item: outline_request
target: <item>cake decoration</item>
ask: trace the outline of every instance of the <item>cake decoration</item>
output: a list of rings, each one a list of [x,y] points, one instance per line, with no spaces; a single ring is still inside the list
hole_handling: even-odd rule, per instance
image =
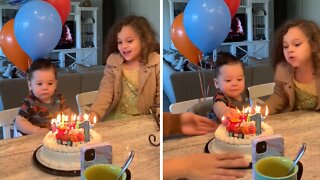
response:
[[[97,120],[95,116],[94,118],[94,122],[90,124],[89,117],[87,114],[76,116],[74,113],[69,121],[69,117],[63,114],[58,114],[56,119],[52,119],[51,122],[52,133],[55,134],[55,138],[58,144],[66,145],[69,146],[73,146],[74,141],[75,142],[89,142],[90,140],[90,129],[93,127]]]
[[[265,116],[262,116],[260,112],[262,107],[258,106],[254,107],[256,108],[248,107],[243,109],[242,111],[238,110],[239,118],[230,119],[225,117],[222,117],[222,123],[226,128],[229,137],[235,137],[243,139],[246,135],[260,135],[262,132],[261,124],[263,120],[268,114],[268,108],[266,108],[266,111]]]

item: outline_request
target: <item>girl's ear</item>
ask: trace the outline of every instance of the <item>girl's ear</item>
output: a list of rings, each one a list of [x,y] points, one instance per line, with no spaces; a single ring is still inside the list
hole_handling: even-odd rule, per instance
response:
[[[217,78],[214,78],[214,84],[217,89],[218,89],[218,82]]]

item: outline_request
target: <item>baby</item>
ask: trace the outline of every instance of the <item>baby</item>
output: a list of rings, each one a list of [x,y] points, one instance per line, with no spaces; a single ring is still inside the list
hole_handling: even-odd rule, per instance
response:
[[[245,99],[243,95],[243,92],[245,88],[245,84],[244,67],[242,63],[239,59],[232,55],[227,53],[222,53],[224,54],[219,55],[215,64],[215,76],[214,80],[216,89],[217,87],[217,92],[213,100],[213,107],[211,113],[209,113],[211,119],[217,120],[221,120],[222,116],[226,117],[230,119],[237,118],[239,117],[239,115],[236,108],[242,109],[245,103]]]
[[[30,93],[23,101],[17,117],[16,116],[15,124],[18,131],[25,135],[28,134],[33,134],[44,133],[48,132],[51,128],[51,119],[57,115],[57,113],[63,112],[65,114],[71,114],[71,111],[67,104],[65,99],[62,95],[55,92],[57,85],[57,72],[54,64],[52,64],[50,60],[42,59],[33,62],[27,72],[28,76],[28,85]]]

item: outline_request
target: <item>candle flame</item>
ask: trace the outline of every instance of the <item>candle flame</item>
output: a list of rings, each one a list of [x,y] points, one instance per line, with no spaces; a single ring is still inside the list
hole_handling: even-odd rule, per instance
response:
[[[84,117],[84,120],[88,120],[89,116],[89,115],[85,113],[83,117]]]
[[[56,119],[52,119],[51,122],[51,124],[54,124],[56,121]]]
[[[255,109],[255,113],[260,113],[261,110],[261,106],[257,106],[253,109]]]
[[[249,105],[246,109],[246,113],[249,114],[251,110],[250,106]]]
[[[97,117],[95,115],[94,117],[93,120],[94,118],[93,122],[95,125],[97,121]]]
[[[60,122],[61,122],[61,114],[58,114],[57,117],[57,121]]]
[[[266,106],[265,115],[266,116],[268,116],[269,112],[268,106]]]
[[[74,122],[77,118],[76,113],[75,115],[74,113],[72,117],[72,118]]]
[[[221,119],[223,121],[226,119],[225,116],[222,116]]]

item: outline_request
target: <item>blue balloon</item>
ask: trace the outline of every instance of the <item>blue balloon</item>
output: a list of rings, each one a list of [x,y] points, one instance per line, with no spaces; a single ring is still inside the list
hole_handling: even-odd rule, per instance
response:
[[[60,39],[62,31],[62,25],[60,17],[58,13],[53,6],[46,2],[42,1],[29,1],[22,6],[18,11],[15,17],[14,28],[14,32],[17,40],[20,46],[32,59],[36,59],[41,58],[45,56],[51,52],[57,44]]]
[[[187,5],[184,11],[184,16],[183,23],[187,34],[190,39],[195,46],[205,53],[211,52],[223,42],[227,35],[230,29],[231,21],[231,17],[229,9],[224,0],[190,0]]]

